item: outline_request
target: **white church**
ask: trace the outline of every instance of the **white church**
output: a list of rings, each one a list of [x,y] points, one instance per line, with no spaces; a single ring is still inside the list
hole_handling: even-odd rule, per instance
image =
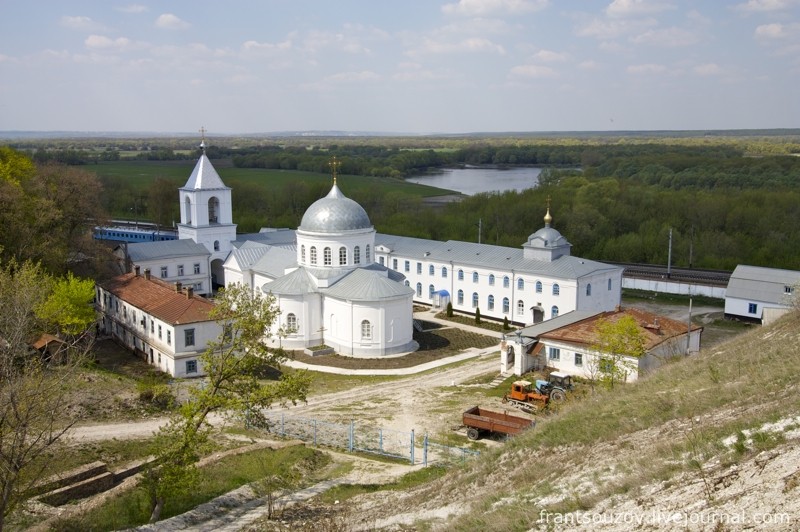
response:
[[[418,347],[413,338],[413,303],[443,308],[449,302],[457,312],[471,313],[520,325],[536,324],[574,310],[611,311],[621,303],[622,268],[572,256],[569,242],[552,226],[549,205],[544,220],[545,226],[531,235],[521,249],[456,241],[439,241],[377,234],[364,208],[344,195],[338,185],[334,160],[333,184],[327,196],[314,202],[306,211],[297,230],[264,228],[257,234],[236,235],[230,189],[224,183],[203,151],[186,184],[179,189],[181,216],[177,241],[129,244],[127,264],[171,282],[193,286],[196,293],[212,294],[214,287],[245,283],[255,293],[273,295],[281,312],[273,333],[282,333],[272,341],[292,350],[325,344],[343,356],[378,357],[412,352]]]

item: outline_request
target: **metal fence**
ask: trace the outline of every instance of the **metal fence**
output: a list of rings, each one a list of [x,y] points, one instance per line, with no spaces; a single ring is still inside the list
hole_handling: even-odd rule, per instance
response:
[[[260,414],[261,421],[257,422],[248,419],[248,426],[282,436],[295,438],[312,444],[345,449],[350,452],[366,452],[406,460],[413,464],[420,463],[424,466],[436,465],[441,466],[463,463],[466,459],[478,455],[478,451],[435,443],[429,440],[426,433],[421,442],[415,441],[415,434],[413,430],[409,432],[358,425],[353,421],[347,424],[336,423],[289,415],[283,412],[266,411]]]

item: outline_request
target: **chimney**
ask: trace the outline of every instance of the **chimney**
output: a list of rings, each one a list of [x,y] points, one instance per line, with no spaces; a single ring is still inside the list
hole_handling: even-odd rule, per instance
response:
[[[182,284],[180,281],[176,281],[175,284],[175,291],[179,293],[181,292],[182,288]]]
[[[193,288],[189,286],[188,286],[185,288],[185,292],[188,300],[193,298]]]
[[[138,277],[140,276],[140,266],[136,265],[134,268],[135,276]]]
[[[144,271],[144,276],[146,280],[150,280],[151,274],[151,270],[148,268],[147,267]]]

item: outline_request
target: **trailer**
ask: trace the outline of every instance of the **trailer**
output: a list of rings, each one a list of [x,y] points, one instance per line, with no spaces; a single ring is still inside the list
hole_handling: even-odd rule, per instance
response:
[[[506,412],[497,412],[474,406],[463,413],[462,420],[463,425],[467,427],[467,437],[471,440],[478,440],[482,433],[495,433],[504,434],[508,436],[517,434],[524,430],[535,426],[535,421],[524,417],[509,414]]]

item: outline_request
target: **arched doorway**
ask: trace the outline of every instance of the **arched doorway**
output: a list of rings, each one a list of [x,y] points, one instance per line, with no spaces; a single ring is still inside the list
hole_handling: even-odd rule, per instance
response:
[[[211,272],[212,292],[216,292],[219,288],[224,287],[225,283],[223,263],[223,260],[219,259],[215,259],[211,261]]]
[[[541,323],[544,319],[544,309],[539,306],[534,306],[530,309],[532,312],[532,324]]]

